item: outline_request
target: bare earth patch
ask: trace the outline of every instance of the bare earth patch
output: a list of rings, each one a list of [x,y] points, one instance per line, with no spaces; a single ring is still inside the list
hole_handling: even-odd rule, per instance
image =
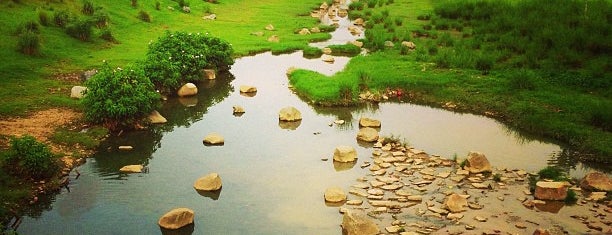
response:
[[[0,120],[0,136],[17,136],[30,135],[34,137],[39,141],[44,142],[49,144],[54,152],[60,151],[59,147],[54,145],[48,141],[56,128],[74,123],[82,118],[82,114],[69,109],[61,108],[54,108],[46,110],[39,111],[27,117],[17,118],[6,120]],[[8,138],[0,138],[0,146],[8,146]]]

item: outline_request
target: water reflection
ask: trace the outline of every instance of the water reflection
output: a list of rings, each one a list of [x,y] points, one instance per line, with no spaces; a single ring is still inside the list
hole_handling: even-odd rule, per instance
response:
[[[221,189],[213,191],[210,191],[196,190],[199,195],[200,193],[200,195],[211,199],[216,201],[217,200],[219,199],[222,189],[221,187]]]
[[[301,125],[302,121],[303,120],[300,120],[296,121],[279,121],[279,123],[278,124],[281,129],[291,130],[295,130]]]

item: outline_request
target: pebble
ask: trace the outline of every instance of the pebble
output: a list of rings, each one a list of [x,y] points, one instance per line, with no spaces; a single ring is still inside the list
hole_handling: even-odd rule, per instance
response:
[[[479,222],[486,222],[488,219],[484,217],[480,216],[475,216],[474,219],[475,220]]]
[[[515,227],[516,227],[520,229],[526,229],[527,227],[525,224],[521,223],[517,223],[516,225],[515,223]]]
[[[399,226],[394,225],[394,226],[385,227],[385,230],[390,233],[398,233],[402,228]]]
[[[355,206],[362,205],[363,203],[363,201],[361,200],[350,200],[346,202],[347,205],[351,205]]]

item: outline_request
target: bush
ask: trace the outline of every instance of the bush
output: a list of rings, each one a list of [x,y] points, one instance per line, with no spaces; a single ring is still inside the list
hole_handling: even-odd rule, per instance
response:
[[[566,198],[564,200],[565,204],[575,204],[577,201],[578,200],[576,192],[573,190],[569,189],[567,193]]]
[[[555,181],[559,181],[566,180],[566,176],[565,178],[563,171],[559,168],[550,166],[546,166],[548,167],[541,169],[538,173],[540,179],[550,179]]]
[[[89,87],[81,101],[83,105],[85,113],[85,118],[90,122],[99,123],[111,130],[116,130],[122,127],[127,127],[139,121],[155,109],[160,96],[154,91],[154,87],[150,80],[145,76],[141,66],[133,66],[123,69],[119,68],[113,69],[106,62],[93,77],[85,82],[86,87]]]
[[[417,18],[419,20],[425,20],[423,21],[427,20],[430,20],[431,18],[431,14],[427,13],[429,14],[418,15]]]
[[[481,55],[476,59],[475,66],[475,68],[481,71],[482,74],[484,75],[488,74],[491,69],[493,68],[494,62],[493,58],[491,56]]]
[[[139,10],[138,18],[143,21],[146,22],[151,22],[151,17],[148,12],[141,10],[140,12]]]
[[[364,6],[364,3],[362,2],[356,1],[352,1],[349,5],[349,10],[363,10]]]
[[[84,15],[88,15],[90,16],[94,14],[94,8],[93,3],[89,1],[85,1],[83,4],[82,10],[81,11]]]
[[[68,12],[63,10],[62,10],[54,13],[54,15],[53,19],[56,26],[64,28],[62,27],[64,27],[68,24],[70,16]]]
[[[30,31],[26,31],[26,32],[20,34],[18,40],[17,47],[18,51],[24,54],[29,55],[38,55],[40,52],[40,46],[41,48],[39,35],[35,33]]]
[[[39,142],[33,137],[28,135],[18,138],[12,138],[10,142],[11,146],[7,158],[7,162],[10,167],[12,172],[17,175],[25,175],[37,179],[41,179],[53,176],[58,171],[59,167],[56,157],[52,154],[47,145]]]
[[[537,78],[535,73],[529,70],[526,70],[522,69],[520,70],[508,72],[506,76],[507,76],[509,84],[509,87],[516,90],[535,90],[538,85],[538,83]]]
[[[147,56],[145,63],[145,73],[158,88],[164,92],[173,92],[184,83],[189,82],[198,81],[202,79],[202,69],[208,68],[220,71],[228,70],[234,62],[232,56],[233,50],[230,44],[225,41],[207,34],[195,34],[183,32],[167,32],[155,42],[149,45]]]
[[[41,10],[41,11],[38,12],[39,23],[43,26],[49,26],[51,23],[50,19],[46,11]]]
[[[93,33],[92,24],[92,22],[85,19],[80,19],[66,26],[66,33],[71,36],[82,41],[88,41],[90,40]]]

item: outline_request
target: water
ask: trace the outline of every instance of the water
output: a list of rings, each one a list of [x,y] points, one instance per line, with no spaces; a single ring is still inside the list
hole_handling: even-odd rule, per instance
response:
[[[214,81],[199,84],[200,94],[194,99],[170,99],[159,112],[169,118],[169,123],[146,131],[127,133],[105,142],[98,153],[79,169],[81,177],[71,176],[70,191],[66,190],[50,199],[50,209],[25,217],[18,231],[24,234],[156,234],[161,232],[156,223],[161,215],[175,207],[188,207],[196,212],[194,234],[339,234],[341,219],[337,208],[325,206],[322,193],[330,186],[339,186],[346,189],[368,170],[358,166],[370,159],[371,147],[357,143],[358,119],[363,116],[379,119],[382,123],[381,136],[398,136],[418,148],[442,157],[465,156],[469,150],[483,151],[495,166],[536,170],[546,165],[552,154],[560,151],[560,146],[522,137],[494,120],[475,115],[454,113],[438,109],[404,103],[388,103],[349,108],[326,108],[310,106],[290,91],[285,73],[292,65],[329,74],[340,71],[349,58],[338,58],[334,64],[328,64],[316,59],[305,59],[298,53],[275,56],[268,53],[238,59],[230,72]],[[191,188],[196,179],[210,172],[218,172],[224,181],[220,195],[204,197]],[[331,157],[337,145],[352,145],[358,150],[359,159],[356,165],[334,165],[332,161],[321,161]],[[293,106],[302,112],[303,120],[295,126],[284,126],[278,123],[278,111],[285,106]],[[225,146],[204,146],[201,139],[210,132],[217,132],[225,137]],[[130,164],[145,164],[149,173],[127,175],[118,172],[119,167]],[[238,90],[239,85],[253,85],[259,89],[254,97],[241,95]],[[232,115],[233,105],[242,105],[247,112],[240,117]],[[134,145],[135,151],[119,152],[116,148],[120,145]],[[346,120],[346,124],[329,127],[330,123],[338,119]]]

